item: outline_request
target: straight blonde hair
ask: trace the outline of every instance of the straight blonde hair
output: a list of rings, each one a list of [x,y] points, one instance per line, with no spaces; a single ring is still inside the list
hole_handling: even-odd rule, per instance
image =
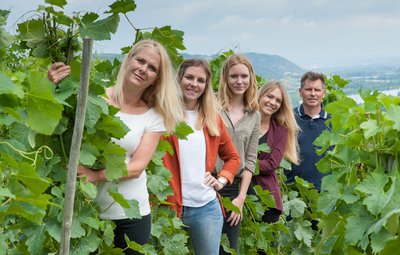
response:
[[[186,71],[189,67],[199,67],[203,69],[206,75],[206,83],[205,88],[203,94],[199,98],[196,103],[195,108],[198,114],[195,128],[198,130],[202,129],[205,124],[211,136],[219,136],[220,134],[219,126],[218,124],[219,114],[218,114],[220,107],[212,89],[211,82],[211,70],[207,61],[203,59],[187,59],[182,62],[178,70],[177,79],[180,84],[184,75]]]
[[[221,105],[224,110],[228,111],[230,107],[232,96],[232,92],[228,85],[229,72],[230,68],[237,64],[241,64],[245,65],[248,69],[250,76],[250,82],[249,87],[246,91],[244,95],[244,103],[246,110],[251,111],[257,111],[259,108],[257,100],[257,87],[258,89],[256,78],[253,67],[248,58],[243,55],[239,54],[231,54],[224,62],[221,71],[219,86],[218,91],[218,98]]]
[[[297,137],[299,131],[299,127],[296,121],[293,111],[291,107],[290,99],[286,90],[282,83],[278,81],[269,81],[260,88],[258,94],[258,102],[260,102],[261,98],[266,95],[270,93],[277,88],[281,91],[282,95],[282,102],[280,108],[271,116],[271,120],[275,120],[278,124],[285,127],[288,131],[288,137],[284,154],[285,157],[293,163],[297,165],[299,164],[299,149]]]
[[[184,119],[182,97],[181,92],[176,81],[170,58],[169,57],[166,50],[161,44],[154,40],[146,39],[137,42],[131,49],[128,54],[124,59],[122,63],[118,75],[114,91],[112,98],[118,105],[122,105],[124,101],[123,91],[124,79],[130,59],[146,48],[154,49],[160,56],[160,66],[156,81],[152,86],[148,86],[142,94],[141,98],[149,107],[153,107],[157,113],[163,117],[166,130],[170,133],[174,130],[176,124]]]

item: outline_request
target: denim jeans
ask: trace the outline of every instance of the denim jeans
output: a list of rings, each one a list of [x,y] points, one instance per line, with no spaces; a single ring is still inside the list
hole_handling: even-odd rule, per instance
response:
[[[193,247],[196,255],[217,255],[219,252],[219,248],[221,236],[222,231],[223,219],[221,208],[217,197],[205,205],[201,207],[183,207],[182,218],[183,223],[187,226]]]

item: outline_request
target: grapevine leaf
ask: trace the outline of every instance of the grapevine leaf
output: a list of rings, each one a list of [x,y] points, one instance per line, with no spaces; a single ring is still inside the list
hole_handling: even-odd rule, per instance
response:
[[[346,222],[346,226],[345,237],[346,242],[352,245],[355,245],[362,240],[368,239],[367,231],[373,223],[374,221],[373,217],[366,211],[364,206],[355,206],[351,208],[354,214],[347,218]]]
[[[39,133],[49,135],[53,132],[61,118],[61,115],[63,108],[61,104],[57,102],[52,93],[51,84],[43,74],[36,72],[30,74],[29,83],[30,89],[27,95],[27,110],[26,125],[34,130]]]
[[[66,0],[45,0],[45,3],[52,4],[50,5],[55,5],[61,8],[63,8],[65,4],[66,6],[67,2]]]
[[[371,236],[371,244],[372,250],[374,254],[379,254],[380,251],[385,248],[386,244],[390,241],[395,239],[396,237],[388,233],[386,229],[380,229],[382,230],[378,233],[372,233]]]
[[[100,154],[99,149],[98,151],[97,147],[92,144],[88,143],[83,143],[80,154],[80,163],[84,165],[91,166],[94,164],[97,158]]]
[[[0,95],[3,94],[13,94],[17,96],[18,98],[22,99],[24,95],[23,90],[18,85],[14,84],[10,78],[4,74],[2,73],[0,73],[0,85],[1,83],[0,90]]]
[[[342,184],[338,181],[341,176],[340,174],[334,173],[333,174],[325,176],[322,180],[322,186],[320,195],[317,206],[318,211],[321,211],[327,215],[331,210],[335,208],[338,199],[340,199],[343,192],[342,189]]]
[[[83,38],[87,37],[96,40],[108,40],[111,38],[110,33],[114,34],[116,32],[118,25],[120,19],[118,15],[112,15],[101,20],[96,19],[100,16],[95,13],[86,13],[82,19],[82,23],[79,28],[80,34]]]
[[[263,143],[259,145],[258,148],[258,152],[262,152],[269,153],[271,150],[267,143]]]
[[[61,234],[62,230],[61,227],[61,223],[59,222],[54,218],[49,218],[49,221],[45,223],[46,230],[50,236],[56,240],[58,242],[62,241],[61,240]]]
[[[301,222],[297,222],[295,223],[296,227],[296,229],[294,232],[295,236],[299,241],[303,241],[308,247],[311,247],[311,243],[313,235],[312,231],[311,227],[310,229],[311,223],[308,221],[305,221]]]
[[[106,132],[112,136],[113,137],[118,139],[123,138],[130,129],[123,123],[119,117],[115,116],[105,115],[103,114],[99,123],[102,128],[102,131]]]
[[[366,121],[362,123],[361,123],[360,127],[364,130],[364,135],[367,139],[371,137],[376,135],[380,130],[380,127],[378,127],[377,122],[377,121],[373,119],[369,119],[371,120]]]
[[[134,1],[132,0],[119,0],[108,6],[112,9],[106,13],[120,14],[119,13],[125,14],[131,11],[135,11],[136,7],[136,5]]]
[[[79,217],[74,217],[72,221],[71,230],[71,238],[80,238],[84,236],[85,236],[85,231],[83,227],[81,226],[82,222],[82,219]]]
[[[295,218],[299,218],[304,216],[305,208],[307,208],[307,204],[302,200],[296,197],[297,196],[297,192],[296,192],[293,191],[289,192],[288,196],[290,200],[285,203],[284,204],[284,211],[285,211],[289,212],[292,217]]]
[[[110,180],[118,179],[124,176],[127,176],[128,174],[125,162],[125,154],[126,150],[117,145],[113,143],[108,143],[104,149],[103,154],[102,154],[105,159],[105,175],[107,179],[107,180],[112,181]]]
[[[6,31],[6,30],[2,27],[6,25],[6,21],[8,16],[10,12],[9,10],[0,10],[0,49],[8,46],[15,40],[14,36],[13,36]]]
[[[194,132],[192,128],[185,123],[184,122],[179,122],[175,128],[174,133],[178,139],[185,140],[186,140],[187,135],[188,135]]]
[[[374,215],[380,214],[380,212],[386,205],[391,199],[393,195],[395,186],[392,182],[388,191],[385,193],[385,187],[389,180],[389,178],[385,173],[374,172],[370,174],[372,175],[368,175],[366,179],[355,188],[358,191],[367,195],[367,197],[363,200],[363,204],[367,206],[368,210]]]
[[[385,116],[391,120],[394,124],[393,125],[393,129],[400,131],[400,116],[399,118],[400,106],[398,105],[391,105],[387,111]]]
[[[97,97],[89,94],[87,104],[87,106],[85,118],[85,127],[90,128],[94,127],[94,126],[98,121],[103,111],[102,106]],[[101,100],[105,103],[103,99],[100,98],[100,101]]]
[[[91,199],[95,199],[97,194],[97,190],[96,186],[92,183],[84,181],[85,180],[80,179],[80,181],[79,186],[84,193]]]
[[[150,33],[144,33],[143,38],[149,39],[153,39],[159,42],[164,45],[170,57],[174,67],[178,67],[181,62],[183,61],[183,57],[178,53],[177,49],[184,50],[186,49],[183,43],[183,37],[184,33],[183,31],[175,30],[171,29],[171,26],[165,26],[160,28],[156,28]],[[141,38],[136,38],[139,39]]]
[[[166,140],[160,139],[157,147],[156,151],[167,152],[171,155],[173,155],[173,151],[172,147]]]
[[[232,202],[229,197],[221,197],[221,200],[224,207],[225,208],[230,211],[232,211],[240,214],[241,213],[239,208],[235,205]]]
[[[32,50],[32,55],[39,58],[43,58],[48,56],[47,46],[47,37],[45,29],[43,25],[43,20],[38,20],[33,19],[27,21],[23,23],[18,24],[18,27],[22,41],[25,41],[27,46]]]
[[[139,208],[139,204],[137,200],[133,199],[131,200],[125,199],[121,193],[119,193],[117,187],[113,187],[108,190],[108,192],[113,199],[123,208],[128,218],[133,219],[131,218],[139,219],[142,217],[141,216]]]
[[[101,243],[102,240],[99,237],[97,232],[95,231],[91,231],[89,235],[82,238],[79,238],[76,242],[78,243],[73,243],[70,253],[71,255],[92,254],[94,253]]]
[[[170,171],[162,165],[159,165],[154,167],[154,173],[149,173],[147,177],[147,185],[149,192],[157,196],[157,198],[161,201],[166,199],[168,195],[172,195],[172,190],[168,183],[168,181],[171,177],[172,175]]]
[[[265,190],[260,187],[262,186],[256,185],[254,186],[254,190],[259,198],[261,199],[262,203],[270,208],[276,208],[276,205],[275,200],[272,194],[269,190]]]
[[[41,254],[44,252],[43,248],[44,241],[46,237],[45,232],[45,225],[34,225],[25,229],[24,228],[24,233],[27,239],[26,244],[31,255],[32,254]]]
[[[0,187],[0,201],[3,201],[4,197],[7,197],[15,199],[15,195],[11,193],[9,189],[2,187]]]
[[[50,182],[44,179],[40,178],[40,177],[36,172],[34,168],[27,163],[25,162],[24,162],[19,165],[18,173],[14,174],[13,174],[12,178],[19,180],[22,183],[35,195],[38,196],[42,194],[48,187],[50,184]]]

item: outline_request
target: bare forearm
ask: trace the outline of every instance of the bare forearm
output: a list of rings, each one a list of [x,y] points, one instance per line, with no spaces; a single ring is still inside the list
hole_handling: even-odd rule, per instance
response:
[[[241,178],[241,183],[238,198],[243,199],[243,201],[246,199],[247,191],[251,181],[252,176],[252,172],[246,169],[245,169]]]

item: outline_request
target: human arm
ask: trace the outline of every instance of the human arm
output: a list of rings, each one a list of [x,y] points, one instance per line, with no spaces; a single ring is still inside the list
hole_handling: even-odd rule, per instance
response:
[[[269,175],[273,173],[279,166],[281,161],[284,156],[287,140],[287,129],[281,126],[277,126],[276,130],[270,127],[270,131],[268,131],[268,137],[272,136],[272,140],[271,144],[268,144],[270,148],[270,153],[262,152],[259,156],[259,165],[260,175]]]
[[[240,165],[240,157],[232,141],[226,128],[221,119],[219,119],[220,123],[219,122],[220,132],[220,137],[218,147],[218,155],[220,159],[224,162],[220,171],[218,171],[218,177],[224,177],[231,185]]]
[[[60,62],[57,62],[53,63],[48,71],[48,79],[55,84],[57,84],[67,76],[69,75],[71,71],[71,67],[68,65],[63,64],[65,63]]]
[[[159,139],[161,136],[162,132],[147,132],[143,134],[143,135],[137,149],[135,151],[132,155],[132,157],[127,167],[128,176],[121,178],[123,179],[138,178],[144,170],[151,159],[157,147]],[[105,169],[100,170],[96,171],[83,166],[78,166],[78,177],[87,176],[88,181],[93,182],[97,182],[106,181]]]

